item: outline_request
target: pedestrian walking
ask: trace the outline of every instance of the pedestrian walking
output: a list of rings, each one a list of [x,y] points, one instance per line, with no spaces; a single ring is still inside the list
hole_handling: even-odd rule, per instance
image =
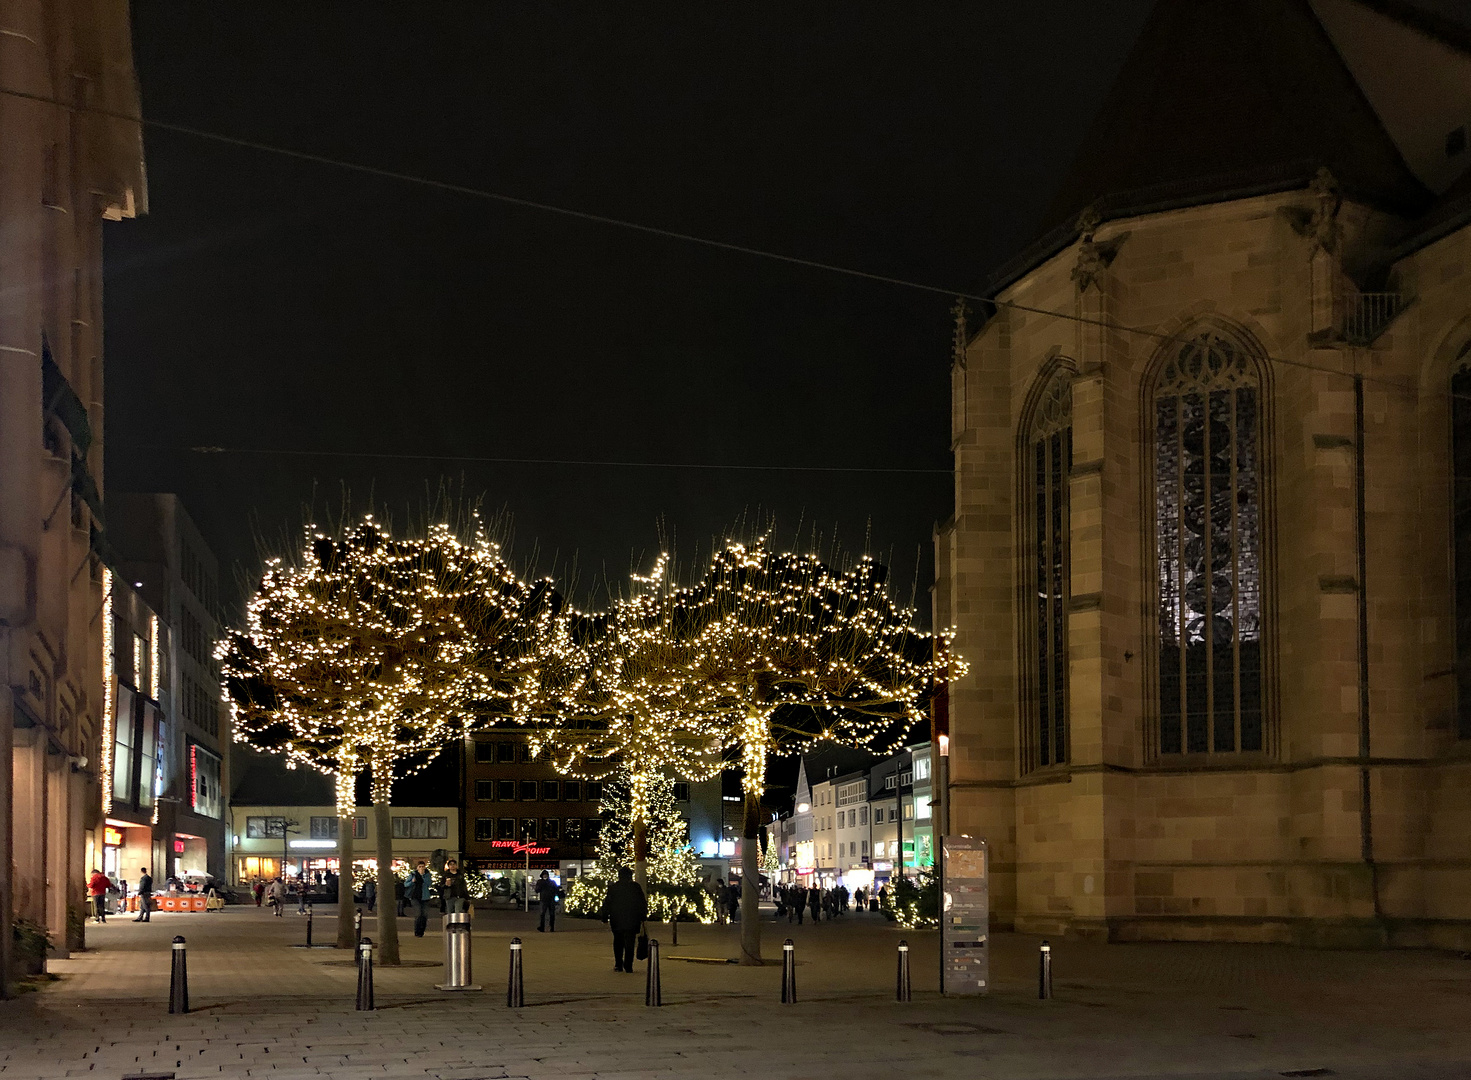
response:
[[[307,887],[307,880],[305,874],[297,876],[296,881],[298,901],[298,914],[302,915],[306,915]]]
[[[729,914],[729,918],[732,923],[738,922],[740,917],[740,902],[742,886],[739,879],[732,877],[725,894],[726,903]]]
[[[561,899],[561,892],[556,882],[552,881],[548,871],[543,870],[536,885],[536,889],[540,903],[540,918],[537,930],[555,932],[556,902]]]
[[[710,897],[717,921],[723,924],[725,920],[725,914],[724,891],[722,879],[717,875],[710,878],[706,885],[706,890]]]
[[[375,910],[377,886],[374,879],[371,875],[366,882],[363,891],[366,905],[368,913],[373,913]]]
[[[406,889],[407,900],[413,904],[415,912],[414,937],[423,937],[427,926],[428,912],[428,904],[433,897],[433,887],[431,878],[425,860],[419,860]]]
[[[647,915],[647,900],[643,889],[633,880],[632,868],[624,866],[618,870],[618,880],[609,887],[599,914],[601,921],[609,924],[613,935],[615,962],[615,971],[632,972],[637,939]]]
[[[140,868],[140,877],[137,890],[139,915],[133,921],[142,922],[151,922],[151,900],[153,888],[153,880],[149,873],[147,867]]]
[[[798,925],[802,925],[807,904],[808,889],[799,882],[791,891],[792,904],[791,911],[795,914],[795,918]],[[788,920],[791,921],[791,915]]]
[[[255,904],[258,908],[262,906],[263,899],[266,887],[262,880],[257,879],[253,887],[253,892]]]
[[[815,885],[808,889],[808,902],[813,923],[820,923],[821,917],[822,889]]]
[[[401,878],[397,874],[393,875],[394,889],[394,897],[396,904],[396,913],[397,917],[403,917],[405,913],[405,906],[407,902],[406,885],[405,879]]]
[[[469,911],[469,895],[467,883],[455,859],[448,859],[445,863],[444,870],[440,877],[439,889],[441,913],[457,913]]]
[[[93,911],[93,921],[97,923],[105,923],[107,896],[108,891],[116,891],[109,878],[95,867],[88,881],[88,891],[91,899]]]
[[[265,895],[268,905],[272,908],[272,912],[275,917],[282,917],[285,894],[285,888],[282,879],[278,876],[269,883],[265,890]]]

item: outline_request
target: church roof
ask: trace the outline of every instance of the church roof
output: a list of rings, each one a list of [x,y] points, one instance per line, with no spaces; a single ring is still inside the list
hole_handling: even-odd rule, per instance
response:
[[[1411,171],[1306,0],[1159,0],[1092,126],[1043,224],[1047,228],[1067,225],[1083,208],[1097,204],[1105,217],[1125,215],[1164,205],[1186,205],[1257,190],[1284,190],[1306,184],[1321,166],[1328,166],[1347,195],[1408,215],[1424,211],[1431,195]]]

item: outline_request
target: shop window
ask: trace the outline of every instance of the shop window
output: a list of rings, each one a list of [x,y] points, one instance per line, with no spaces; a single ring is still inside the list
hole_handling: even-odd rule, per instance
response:
[[[498,780],[496,783],[497,797],[499,801],[508,801],[512,802],[516,801],[516,781],[512,780]]]
[[[495,781],[491,780],[476,780],[474,783],[474,793],[476,801],[494,801],[495,795]]]
[[[541,782],[541,799],[544,801],[558,801],[560,794],[558,781],[551,780]]]
[[[479,764],[494,763],[496,759],[496,752],[495,743],[476,741],[474,745],[474,761]]]
[[[491,818],[476,818],[475,822],[474,837],[475,841],[489,841],[494,839],[495,827],[495,820]]]
[[[1262,581],[1261,375],[1248,347],[1226,334],[1211,329],[1188,337],[1161,367],[1152,388],[1154,498],[1158,636],[1158,753],[1163,754],[1226,753],[1263,750]]]
[[[497,831],[496,838],[502,840],[513,840],[516,838],[514,818],[505,817],[497,819]]]
[[[537,781],[531,780],[523,780],[520,784],[520,799],[524,802],[536,801],[538,797],[538,785]]]
[[[581,781],[575,780],[567,780],[563,782],[563,797],[565,801],[574,802],[582,802],[582,785]]]

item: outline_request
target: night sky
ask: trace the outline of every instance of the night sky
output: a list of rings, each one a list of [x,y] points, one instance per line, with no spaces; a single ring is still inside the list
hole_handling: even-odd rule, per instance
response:
[[[951,512],[948,441],[949,298],[835,275],[148,128],[145,135],[151,213],[106,231],[107,483],[112,489],[177,491],[219,556],[227,596],[257,570],[257,537],[273,545],[299,528],[307,506],[338,507],[342,491],[402,511],[445,482],[515,519],[514,555],[562,578],[576,561],[579,598],[596,600],[598,580],[648,566],[667,532],[685,560],[737,521],[774,520],[787,539],[799,525],[892,562],[900,594],[927,610],[932,526]],[[969,288],[1025,244],[1150,6],[1146,0],[1097,3],[861,5],[794,13],[789,6],[433,5],[413,8],[355,5],[181,5],[145,0],[133,4],[135,56],[147,118],[952,289]],[[671,468],[667,463],[913,469],[927,474]],[[658,463],[654,466],[496,464],[446,460],[466,456]]]

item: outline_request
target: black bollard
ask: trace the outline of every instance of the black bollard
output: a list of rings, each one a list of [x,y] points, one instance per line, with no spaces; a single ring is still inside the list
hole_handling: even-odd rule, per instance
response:
[[[896,988],[896,1002],[908,1002],[912,1000],[909,955],[909,947],[906,940],[901,940],[898,945]]]
[[[373,976],[372,947],[371,939],[363,939],[358,947],[359,966],[357,995],[355,1007],[357,1011],[375,1011]]]
[[[362,931],[363,915],[361,911],[356,910],[354,916],[355,947],[360,946],[362,941]]]
[[[1039,999],[1050,999],[1052,995],[1052,961],[1050,945],[1047,940],[1042,940],[1039,951]]]
[[[523,1006],[524,1000],[522,966],[522,944],[519,938],[513,938],[510,944],[510,963],[508,979],[507,1007],[514,1008],[519,1008]]]
[[[172,943],[172,957],[169,1014],[186,1014],[190,1011],[189,1004],[185,937],[175,936]]]
[[[795,967],[795,956],[793,939],[787,938],[783,946],[783,960],[781,1002],[785,1004],[796,1004]]]
[[[646,982],[646,1006],[662,1006],[662,993],[659,962],[659,946],[657,940],[650,938],[648,945],[647,973]]]
[[[307,917],[306,930],[306,940],[305,944],[307,948],[312,948],[313,918],[313,906],[308,904],[306,910]]]
[[[678,943],[677,924],[677,915],[671,917],[670,921],[671,939],[672,945],[677,947]]]

